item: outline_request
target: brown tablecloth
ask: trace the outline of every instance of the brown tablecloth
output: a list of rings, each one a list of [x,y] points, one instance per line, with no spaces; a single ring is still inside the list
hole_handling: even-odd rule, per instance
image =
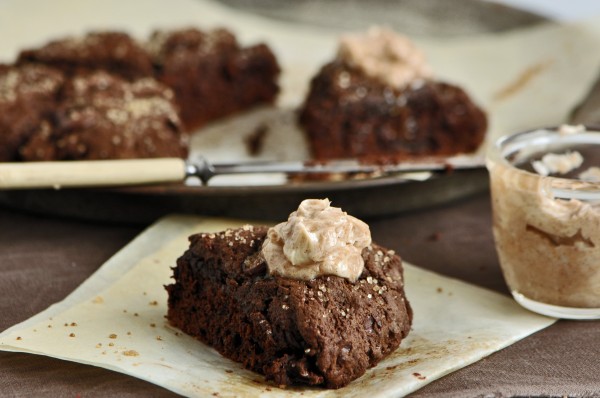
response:
[[[30,215],[0,208],[0,331],[22,321],[64,298],[114,253],[142,230],[144,226],[128,226],[93,223]],[[600,397],[600,322],[560,322],[476,363],[433,382],[411,396],[418,397],[583,396]],[[460,201],[395,217],[369,221],[374,240],[383,245],[394,249],[408,261],[426,268],[507,294],[495,253],[491,231],[491,216],[488,194],[481,194]],[[175,394],[149,383],[103,369],[34,355],[0,352],[0,396],[33,397],[77,396],[112,397],[167,397]]]

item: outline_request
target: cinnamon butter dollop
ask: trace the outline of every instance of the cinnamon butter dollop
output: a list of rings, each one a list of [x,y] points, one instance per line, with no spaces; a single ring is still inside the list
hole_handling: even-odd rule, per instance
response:
[[[301,202],[298,209],[290,214],[288,220],[269,229],[261,251],[266,260],[270,274],[295,279],[310,280],[323,275],[336,275],[355,282],[362,273],[364,266],[364,261],[361,254],[363,249],[371,244],[370,231],[368,225],[338,208],[330,206],[329,200],[308,199]]]
[[[338,52],[338,58],[362,70],[365,74],[394,87],[401,88],[419,80],[427,79],[432,77],[432,71],[426,61],[424,54],[414,45],[410,39],[387,28],[379,27],[372,27],[364,34],[348,34],[341,37]]]

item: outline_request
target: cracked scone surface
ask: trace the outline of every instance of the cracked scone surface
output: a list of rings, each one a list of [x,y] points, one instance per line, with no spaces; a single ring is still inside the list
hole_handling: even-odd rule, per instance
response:
[[[20,154],[24,160],[32,161],[49,160],[89,160],[170,157],[186,157],[188,152],[188,136],[183,132],[172,91],[153,79],[140,79],[134,82],[129,82],[103,71],[80,75],[68,81],[63,90],[63,100],[52,115],[42,123],[40,127],[20,149]]]
[[[197,234],[190,237],[190,247],[178,260],[174,272],[175,282],[167,287],[169,302],[168,318],[171,324],[213,347],[223,355],[242,364],[247,368],[263,374],[277,385],[309,385],[338,388],[348,384],[397,348],[410,329],[412,312],[404,294],[401,259],[393,252],[374,244],[364,249],[365,269],[355,284],[336,276],[323,276],[307,281],[292,279],[269,275],[261,249],[268,227],[247,227],[216,233]]]
[[[26,65],[22,67],[0,64],[0,162],[10,162],[19,160],[19,149],[32,136],[38,133],[44,120],[52,114],[57,105],[59,95],[65,80],[62,74],[57,70],[40,65]]]

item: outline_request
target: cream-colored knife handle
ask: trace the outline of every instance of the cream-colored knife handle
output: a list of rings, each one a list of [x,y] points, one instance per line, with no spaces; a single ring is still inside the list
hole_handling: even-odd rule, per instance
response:
[[[0,189],[47,188],[76,187],[133,185],[183,181],[186,176],[186,164],[184,160],[177,158],[161,158],[158,159],[104,160],[80,161],[64,161],[13,163],[0,163]]]

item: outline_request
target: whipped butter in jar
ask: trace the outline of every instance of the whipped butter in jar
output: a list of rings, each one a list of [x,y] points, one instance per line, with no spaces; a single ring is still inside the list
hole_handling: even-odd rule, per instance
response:
[[[487,166],[489,171],[493,210],[493,228],[500,264],[507,284],[517,302],[526,308],[545,315],[571,319],[600,319],[600,131],[588,131],[582,126],[563,126],[557,129],[531,131],[502,138],[488,151]]]

